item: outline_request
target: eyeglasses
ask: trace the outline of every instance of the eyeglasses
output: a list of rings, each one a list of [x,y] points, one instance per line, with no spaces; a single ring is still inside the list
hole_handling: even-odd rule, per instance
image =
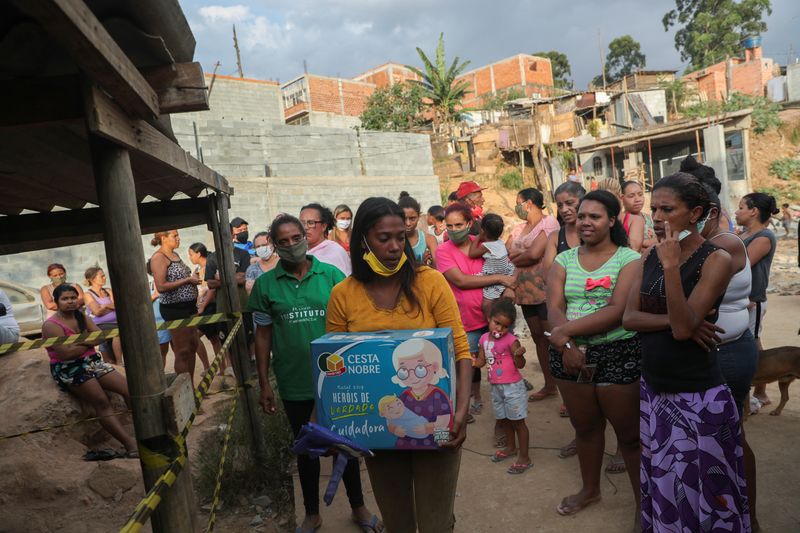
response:
[[[313,228],[318,224],[323,222],[320,220],[304,220],[306,221],[301,221],[301,222],[305,228]]]
[[[428,374],[428,369],[429,365],[418,364],[413,370],[415,376],[420,379],[426,377]],[[409,378],[410,372],[408,368],[400,367],[396,373],[397,377],[401,380],[405,380]]]

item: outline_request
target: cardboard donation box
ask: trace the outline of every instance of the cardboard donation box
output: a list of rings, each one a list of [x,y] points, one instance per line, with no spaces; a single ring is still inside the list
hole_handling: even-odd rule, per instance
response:
[[[437,449],[439,442],[448,440],[455,407],[455,357],[452,332],[450,328],[422,330],[388,330],[376,332],[330,333],[312,342],[312,347],[317,423],[370,449]]]

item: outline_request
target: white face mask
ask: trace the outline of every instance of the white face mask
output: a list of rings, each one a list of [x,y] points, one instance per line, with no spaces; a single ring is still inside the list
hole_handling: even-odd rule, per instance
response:
[[[345,230],[349,228],[351,224],[351,219],[337,219],[336,224],[337,228],[342,229],[340,230]]]
[[[255,248],[255,252],[258,257],[262,259],[268,259],[273,253],[273,247],[269,245],[259,246],[259,247]]]

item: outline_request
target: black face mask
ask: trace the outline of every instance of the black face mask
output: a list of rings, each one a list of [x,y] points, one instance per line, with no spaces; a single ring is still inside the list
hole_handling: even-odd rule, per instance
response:
[[[247,244],[249,235],[248,231],[244,231],[237,234],[235,237],[238,242],[242,244]]]

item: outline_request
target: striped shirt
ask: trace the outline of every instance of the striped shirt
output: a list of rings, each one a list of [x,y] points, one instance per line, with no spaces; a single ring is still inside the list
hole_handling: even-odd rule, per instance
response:
[[[564,268],[566,273],[564,292],[567,305],[566,314],[567,321],[573,321],[593,313],[607,306],[614,290],[619,273],[624,266],[640,258],[639,254],[627,247],[619,247],[612,257],[598,269],[590,272],[585,271],[578,260],[579,246],[562,252],[556,257],[555,262]],[[603,344],[633,337],[637,333],[628,331],[620,326],[610,331],[586,337],[576,337],[576,343],[580,345],[590,345]]]

